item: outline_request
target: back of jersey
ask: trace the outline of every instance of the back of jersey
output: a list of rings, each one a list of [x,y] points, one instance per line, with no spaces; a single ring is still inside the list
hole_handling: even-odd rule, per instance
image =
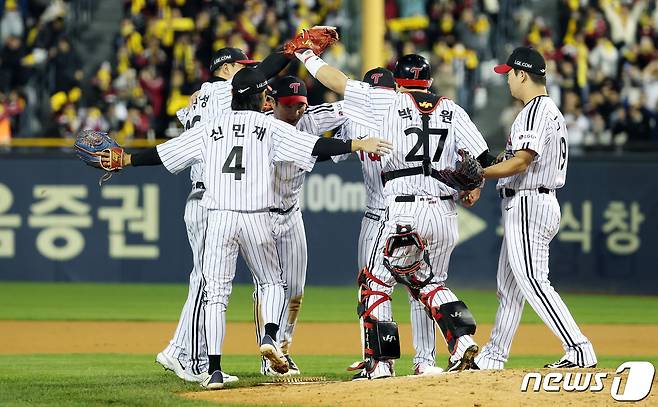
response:
[[[386,208],[381,177],[382,167],[381,157],[377,154],[358,151],[356,154],[361,162],[364,184],[366,191],[366,207],[374,209],[381,209]],[[379,137],[379,132],[350,120],[341,126],[335,137],[340,139],[347,140],[362,139],[368,137]],[[351,154],[331,157],[335,163],[349,158]]]
[[[265,123],[266,119],[264,115],[249,111],[233,111],[229,110],[217,116],[209,130],[205,163],[205,174],[204,181],[207,189],[201,204],[211,209],[232,210],[259,210],[271,206],[270,187],[272,183],[270,178],[271,152],[270,144],[271,133]]]
[[[440,99],[432,95],[418,92],[413,96],[409,93],[398,93],[391,90],[371,87],[364,83],[350,80],[346,88],[344,104],[347,116],[363,125],[379,130],[381,137],[393,143],[393,153],[382,158],[383,173],[397,170],[422,167],[424,154],[428,155],[433,169],[453,168],[458,158],[457,149],[464,149],[477,157],[488,149],[483,137],[464,110],[452,101],[444,98]],[[454,195],[458,192],[432,177],[420,174],[396,178],[387,182],[384,189],[384,195],[418,195],[441,196]]]
[[[204,83],[191,106],[180,119],[186,131],[200,123],[205,122],[218,115],[230,109],[232,98],[231,92],[232,88],[231,81],[218,80],[218,77],[215,81]],[[203,166],[200,164],[196,164],[191,167],[190,179],[194,182],[203,180]]]

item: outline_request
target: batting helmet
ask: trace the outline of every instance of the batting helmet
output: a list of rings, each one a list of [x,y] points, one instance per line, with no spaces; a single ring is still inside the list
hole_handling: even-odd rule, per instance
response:
[[[432,83],[430,63],[423,56],[416,54],[409,54],[403,56],[397,61],[394,73],[395,80],[398,85],[404,87],[416,87],[429,88]]]

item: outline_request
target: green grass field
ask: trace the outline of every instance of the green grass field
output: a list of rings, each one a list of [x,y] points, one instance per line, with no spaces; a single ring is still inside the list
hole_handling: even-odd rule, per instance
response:
[[[183,382],[154,363],[154,355],[101,354],[37,355],[0,355],[0,406],[42,405],[47,406],[79,406],[102,405],[129,406],[188,406],[217,405],[205,402],[184,400],[176,393],[199,390],[198,385]],[[176,321],[186,294],[186,285],[57,284],[1,283],[0,288],[0,320],[36,320],[145,321]],[[563,296],[579,323],[605,324],[626,323],[658,324],[658,297],[634,297],[572,294]],[[355,291],[353,287],[308,287],[300,317],[301,321],[355,322]],[[347,380],[351,374],[343,370],[354,358],[342,356],[300,356],[295,359],[304,368],[304,375],[319,375]],[[497,302],[494,292],[455,289],[459,296],[468,304],[480,323],[493,323]],[[263,379],[258,375],[258,358],[253,355],[225,355],[222,364],[225,370],[240,377],[239,385],[251,385]],[[229,321],[251,321],[251,286],[239,285],[234,288],[228,315]],[[512,357],[506,367],[513,368],[536,367],[560,355],[536,355]],[[409,321],[404,290],[397,290],[393,303],[405,310],[395,316],[401,322]],[[600,357],[599,368],[615,368],[629,357]],[[410,356],[404,355],[397,365],[398,375],[410,374]],[[522,323],[540,322],[532,310],[527,307]],[[633,360],[647,360],[658,366],[658,355],[649,355]]]
[[[179,284],[106,284],[26,283],[0,283],[0,320],[84,320],[107,321],[176,321],[187,294],[187,286]],[[563,298],[579,323],[608,324],[626,323],[635,324],[658,324],[658,297],[564,294]],[[356,288],[339,286],[307,287],[300,317],[301,322],[355,322]],[[457,288],[455,292],[469,306],[479,323],[493,323],[498,302],[494,291],[461,290]],[[253,321],[251,294],[254,288],[249,285],[235,285],[228,311],[228,321]],[[396,314],[398,322],[409,322],[406,290],[399,289],[394,292],[393,307],[399,307],[406,311]],[[541,323],[541,319],[526,305],[522,323]]]

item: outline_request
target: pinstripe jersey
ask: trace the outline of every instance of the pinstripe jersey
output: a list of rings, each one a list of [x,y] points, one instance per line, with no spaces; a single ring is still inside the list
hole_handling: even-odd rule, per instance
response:
[[[231,79],[225,81],[221,80],[203,83],[196,98],[191,107],[182,109],[177,112],[177,116],[187,131],[198,123],[207,121],[225,111],[230,109],[232,100],[232,88]],[[200,164],[196,164],[191,167],[190,176],[192,182],[203,181],[203,166]]]
[[[272,185],[272,162],[288,162],[293,163],[305,171],[311,171],[317,158],[311,155],[318,137],[298,131],[292,126],[258,112],[228,110],[206,122],[185,132],[180,136],[157,146],[158,153],[165,167],[172,173],[176,173],[197,162],[206,166],[203,180],[206,190],[200,204],[209,209],[244,211],[258,211],[273,207],[275,203]]]
[[[398,93],[393,90],[371,87],[363,82],[348,80],[345,92],[344,108],[347,116],[358,123],[381,132],[381,137],[393,143],[393,152],[381,158],[384,172],[422,166],[423,149],[427,147],[432,163],[432,167],[438,170],[445,168],[453,168],[458,158],[457,149],[465,149],[476,157],[488,150],[486,142],[466,112],[459,106],[449,99],[443,99],[431,114],[428,125],[429,139],[429,146],[424,146],[420,136],[423,131],[423,125],[420,112],[416,106],[411,95],[407,93]],[[384,195],[416,195],[439,196],[456,195],[457,191],[429,176],[415,175],[395,179],[387,182],[384,188]]]
[[[542,187],[553,189],[561,188],[565,183],[568,158],[568,150],[567,127],[563,116],[551,98],[547,96],[537,96],[528,103],[517,116],[512,125],[505,152],[505,159],[511,158],[516,150],[529,149],[537,154],[526,171],[506,178],[502,178],[498,181],[497,188],[509,188],[517,190],[530,189],[536,189]]]
[[[386,205],[383,192],[383,188],[381,176],[382,168],[381,157],[376,154],[360,152],[356,152],[361,164],[366,194],[366,206],[375,209],[384,209]],[[353,121],[348,120],[339,130],[335,137],[344,140],[360,139],[372,136],[378,136],[379,133],[367,127],[360,125]],[[333,161],[338,162],[347,159],[351,154],[347,154],[339,156],[334,156]]]
[[[275,197],[275,207],[285,210],[297,204],[305,178],[305,172],[293,163],[275,163],[273,174],[273,185]],[[326,103],[315,106],[309,106],[295,127],[301,131],[320,136],[325,132],[340,126],[347,121],[343,113],[342,102],[335,102],[333,103]],[[266,114],[273,117],[273,112],[269,110]]]

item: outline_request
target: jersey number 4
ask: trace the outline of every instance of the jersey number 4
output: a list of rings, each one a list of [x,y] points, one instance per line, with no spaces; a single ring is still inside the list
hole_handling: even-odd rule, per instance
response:
[[[222,167],[222,173],[234,174],[234,180],[241,180],[243,175],[246,171],[242,164],[243,150],[243,146],[234,146],[230,152],[227,158]]]
[[[448,129],[438,129],[425,127],[424,129],[416,127],[410,127],[405,130],[406,135],[416,134],[418,136],[418,140],[416,143],[405,157],[405,161],[410,162],[419,162],[423,160],[423,153],[428,146],[424,146],[424,140],[429,140],[429,135],[439,135],[439,140],[437,148],[431,160],[433,162],[439,161],[448,131]]]

